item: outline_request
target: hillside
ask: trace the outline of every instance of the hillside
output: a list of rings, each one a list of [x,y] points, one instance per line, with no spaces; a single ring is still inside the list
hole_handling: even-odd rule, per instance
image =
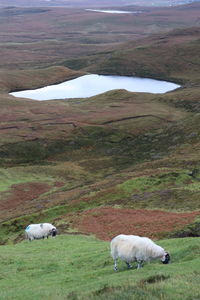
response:
[[[113,74],[149,77],[174,81],[189,85],[190,84],[199,86],[199,67],[200,63],[198,54],[200,49],[200,44],[199,39],[200,31],[200,27],[191,27],[193,28],[181,29],[183,30],[177,29],[172,31],[167,34],[157,34],[145,39],[124,44],[119,46],[117,50],[111,52],[107,55],[99,56],[92,67],[91,65],[85,68],[88,71],[96,72],[106,74]],[[87,66],[87,57],[85,63]]]
[[[195,221],[200,213],[199,193],[200,189],[199,141],[199,76],[199,2],[191,5],[164,9],[148,9],[142,14],[137,28],[139,39],[128,41],[137,32],[133,25],[139,21],[138,17],[127,18],[122,29],[123,18],[105,17],[78,10],[53,9],[48,8],[48,12],[37,9],[31,12],[25,8],[11,8],[10,12],[12,21],[9,25],[9,35],[2,35],[2,68],[0,72],[0,120],[0,167],[1,180],[0,189],[0,243],[17,242],[23,238],[22,233],[27,223],[49,221],[54,222],[62,233],[75,232],[92,233],[106,241],[119,232],[143,234],[156,238],[171,236],[198,236],[199,220]],[[179,89],[165,94],[131,93],[124,90],[114,90],[91,98],[50,101],[34,101],[7,95],[11,91],[39,87],[77,77],[86,72],[109,74],[132,75],[162,79],[178,82],[183,86]],[[114,33],[114,40],[108,42],[108,35],[103,35],[100,43],[96,49],[93,42],[89,45],[88,41],[80,48],[80,36],[84,32],[91,34],[91,29],[97,19],[108,26],[101,29],[102,33],[115,27],[116,33],[125,33],[128,27],[134,29],[124,40]],[[149,32],[144,22],[152,22],[154,17],[157,29]],[[72,44],[68,39],[67,27],[69,31],[79,32]],[[80,14],[79,23],[70,23],[76,14]],[[49,40],[54,39],[55,47],[49,49]],[[25,35],[24,23],[28,19]],[[83,50],[86,43],[90,51]],[[74,53],[73,45],[79,45]],[[33,27],[33,35],[28,35]],[[62,16],[58,25],[58,16]],[[183,29],[168,30],[179,27]],[[4,8],[4,13],[10,9]],[[119,223],[119,218],[125,220]],[[1,15],[2,20],[7,16]],[[55,40],[58,33],[60,38]],[[41,36],[41,27],[44,31]],[[69,22],[72,27],[68,28]]]
[[[37,101],[15,98],[2,91],[1,98],[1,143],[0,147],[1,159],[1,210],[0,217],[2,224],[0,232],[2,244],[10,240],[17,241],[21,239],[21,232],[27,223],[45,220],[54,222],[61,232],[78,231],[95,234],[100,238],[108,240],[114,235],[124,231],[128,233],[144,234],[157,238],[182,230],[182,235],[198,235],[198,221],[189,228],[184,227],[194,222],[200,211],[199,193],[200,189],[199,178],[199,107],[198,62],[192,65],[191,60],[197,60],[198,52],[198,28],[184,30],[177,30],[167,34],[153,36],[141,41],[127,44],[114,51],[109,60],[98,57],[96,65],[92,66],[94,73],[101,69],[109,73],[128,74],[131,64],[133,73],[143,75],[140,66],[135,66],[136,54],[142,55],[146,66],[157,77],[173,79],[183,84],[182,89],[161,95],[128,92],[124,90],[111,91],[91,98],[50,101]],[[48,82],[59,81],[70,76],[78,76],[88,69],[84,68],[82,73],[59,67],[54,69],[38,70],[30,71],[22,71],[15,73],[9,71],[3,72],[1,84],[3,91],[27,88],[30,84],[35,87],[43,84],[44,74],[48,75]],[[159,48],[154,46],[164,40],[164,46],[160,46],[159,49],[162,54],[162,59],[152,54]],[[173,64],[166,65],[166,61],[172,61],[180,46],[182,51]],[[192,56],[186,56],[188,47],[194,52]],[[135,224],[133,215],[138,213],[138,218]],[[125,64],[129,51],[129,64]],[[118,56],[119,64],[112,58]],[[163,73],[157,72],[158,65]],[[118,218],[125,220],[119,224]],[[154,64],[155,56],[159,61]],[[174,52],[169,51],[173,45]],[[9,80],[10,76],[16,81]]]

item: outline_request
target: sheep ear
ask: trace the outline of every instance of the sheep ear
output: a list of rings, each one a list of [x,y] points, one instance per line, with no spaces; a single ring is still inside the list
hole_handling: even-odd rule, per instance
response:
[[[43,224],[40,224],[40,227],[43,228]]]

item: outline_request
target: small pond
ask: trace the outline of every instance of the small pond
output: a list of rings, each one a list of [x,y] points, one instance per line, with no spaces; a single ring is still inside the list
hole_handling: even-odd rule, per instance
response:
[[[30,98],[36,100],[50,100],[54,99],[77,98],[84,98],[94,96],[105,92],[110,90],[119,89],[126,89],[127,91],[134,92],[160,93],[164,93],[179,88],[180,86],[176,84],[169,82],[164,81],[145,78],[134,77],[124,76],[116,76],[91,74],[89,75],[85,75],[72,80],[66,81],[60,84],[52,85],[37,89],[33,90],[28,90],[9,93],[16,97]]]
[[[116,14],[135,14],[142,13],[142,11],[131,11],[115,10],[108,10],[92,9],[86,9],[86,11],[99,12],[105,13]]]

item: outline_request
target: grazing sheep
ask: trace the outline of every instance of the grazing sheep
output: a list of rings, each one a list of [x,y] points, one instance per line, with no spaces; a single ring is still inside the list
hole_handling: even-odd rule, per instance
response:
[[[31,241],[35,239],[41,239],[46,237],[47,239],[50,235],[54,237],[55,237],[57,233],[57,231],[56,227],[49,223],[44,223],[40,224],[32,224],[28,225],[26,229],[25,230],[25,234],[26,238],[30,240]]]
[[[129,264],[134,261],[137,261],[138,265],[137,264],[137,269],[141,268],[143,262],[153,260],[151,259],[156,259],[160,258],[164,264],[168,264],[170,260],[169,254],[161,247],[157,245],[150,239],[145,237],[141,237],[133,235],[125,235],[121,234],[112,239],[111,244],[111,255],[114,260],[114,270],[117,271],[117,259],[120,258],[126,262],[128,268],[133,267]]]

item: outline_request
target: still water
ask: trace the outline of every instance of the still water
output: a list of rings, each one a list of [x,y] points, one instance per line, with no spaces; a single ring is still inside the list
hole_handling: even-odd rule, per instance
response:
[[[87,11],[98,12],[106,13],[117,14],[125,14],[129,13],[127,14],[133,13],[131,14],[143,13],[140,11],[130,11],[114,10],[106,10],[90,9],[86,9]]]
[[[162,93],[163,93],[179,88],[180,86],[176,84],[169,82],[151,79],[145,78],[134,77],[124,76],[120,76],[100,75],[93,74],[89,75],[85,75],[72,80],[66,81],[60,84],[52,85],[37,89],[33,90],[28,90],[9,93],[16,97],[30,98],[36,100],[50,100],[54,99],[77,98],[84,98],[94,96],[111,90],[118,89],[126,89],[127,91],[134,92]]]

